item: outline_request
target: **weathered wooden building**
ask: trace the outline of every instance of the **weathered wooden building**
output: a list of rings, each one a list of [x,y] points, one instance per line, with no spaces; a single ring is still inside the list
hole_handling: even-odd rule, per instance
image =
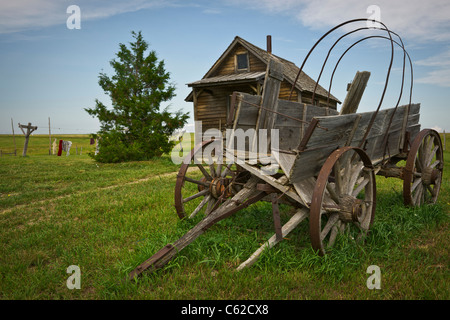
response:
[[[235,91],[253,94],[261,96],[267,65],[272,56],[278,59],[284,64],[284,72],[279,95],[279,99],[289,99],[291,90],[299,69],[294,63],[272,54],[271,45],[271,37],[267,36],[267,50],[262,49],[237,36],[202,79],[188,84],[192,91],[185,100],[194,104],[194,121],[202,121],[202,131],[212,128],[219,128],[223,129],[230,109],[230,96]],[[296,83],[291,100],[335,109],[340,101],[331,94],[327,105],[328,91],[319,85],[316,90],[314,101],[311,101],[316,82],[303,72]]]

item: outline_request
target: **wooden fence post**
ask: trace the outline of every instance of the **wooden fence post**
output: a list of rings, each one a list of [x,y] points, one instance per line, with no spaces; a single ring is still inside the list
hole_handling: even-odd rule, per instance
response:
[[[443,130],[444,144],[444,151],[446,151],[446,135],[445,130]]]
[[[14,146],[14,154],[16,157],[17,153],[17,148],[16,144],[15,135],[13,123],[13,119],[11,117],[11,123],[13,136]]]
[[[50,117],[48,117],[49,133],[49,155],[52,155],[52,150],[51,135],[50,119]]]

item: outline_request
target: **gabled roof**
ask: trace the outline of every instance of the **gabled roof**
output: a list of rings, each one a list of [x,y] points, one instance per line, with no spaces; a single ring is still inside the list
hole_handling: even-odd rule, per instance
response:
[[[238,44],[242,45],[242,46],[255,56],[267,65],[270,59],[274,57],[281,61],[284,65],[284,76],[285,80],[292,84],[297,76],[299,69],[294,63],[270,53],[269,52],[254,45],[238,36],[237,35],[225,51],[208,71],[201,80],[188,84],[190,86],[197,84],[208,82],[208,77],[212,83],[213,82],[219,79],[211,79],[211,77],[223,61],[234,48]],[[316,84],[317,83],[302,71],[296,83],[295,87],[300,91],[313,92]],[[318,84],[315,94],[326,98],[329,92],[319,85]],[[242,74],[227,75],[227,81],[232,81],[233,77],[242,77]],[[335,101],[341,103],[337,98],[330,94],[330,99]]]
[[[211,77],[204,78],[198,81],[192,82],[187,85],[191,87],[193,86],[197,87],[206,86],[221,85],[226,83],[241,84],[239,83],[253,82],[264,79],[266,73],[264,70],[259,72],[249,72],[234,74],[226,75]]]

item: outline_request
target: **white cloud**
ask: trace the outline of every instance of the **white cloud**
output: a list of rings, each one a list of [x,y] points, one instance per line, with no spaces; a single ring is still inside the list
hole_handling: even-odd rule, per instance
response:
[[[319,1],[309,0],[249,0],[245,1],[239,0],[223,0],[232,5],[244,5],[248,8],[253,8],[267,14],[283,14],[294,18],[310,29],[317,30],[324,32],[348,20],[364,18],[371,18],[372,12],[367,12],[370,5],[377,5],[380,10],[380,19],[388,28],[401,36],[407,48],[426,46],[430,44],[447,44],[450,40],[450,1],[446,0],[361,0],[323,0]],[[416,65],[425,67],[421,76],[415,82],[437,85],[444,87],[450,87],[450,48],[443,52],[439,52],[435,55],[416,62]],[[343,31],[349,31],[363,26],[364,22],[344,26]],[[342,34],[342,31],[337,33]]]
[[[408,38],[417,41],[450,41],[450,1],[446,0],[379,0],[375,2],[371,0],[323,0],[319,1],[309,0],[249,0],[245,1],[239,0],[225,0],[228,4],[237,5],[245,5],[249,8],[255,8],[266,13],[283,14],[295,17],[304,25],[313,29],[324,30],[339,24],[347,20],[362,18],[368,18],[372,15],[366,11],[368,7],[375,4],[380,8],[381,20],[390,29],[398,33],[404,38]]]
[[[443,131],[443,129],[441,127],[437,126],[436,126],[432,128],[431,129],[435,130],[440,133],[444,132]]]
[[[427,67],[427,69],[431,68],[432,70],[428,71],[425,75],[417,79],[416,78],[416,82],[421,83],[437,85],[443,87],[450,87],[450,48],[447,48],[446,50],[435,55],[415,62],[415,65]]]
[[[69,5],[76,4],[81,8],[82,19],[87,20],[103,18],[127,12],[131,12],[153,7],[176,6],[205,6],[204,2],[189,2],[178,0],[131,0],[127,1],[111,0],[79,0],[75,1],[37,0],[0,0],[0,34],[44,27],[59,24],[64,24],[68,16],[66,10]],[[367,18],[371,15],[366,12],[368,7],[374,4],[373,0],[323,0],[319,1],[307,0],[221,0],[214,3],[215,9],[208,8],[209,2],[205,9],[207,13],[216,13],[220,11],[220,4],[242,7],[261,11],[265,13],[282,14],[296,18],[304,25],[310,28],[324,30],[336,25],[344,21],[357,18]],[[446,0],[378,0],[374,3],[380,8],[381,19],[389,28],[407,38],[424,41],[450,41],[450,1]]]
[[[4,0],[0,0],[0,34],[19,32],[24,30],[37,29],[60,24],[64,26],[69,15],[66,11],[67,7],[75,3],[81,10],[81,20],[86,21],[96,19],[104,18],[123,13],[136,11],[153,7],[159,7],[171,5],[176,1],[168,0],[131,0],[127,1],[111,0],[112,1],[96,0],[59,1],[51,0],[18,0],[12,1]]]
[[[447,50],[436,55],[429,57],[428,58],[416,61],[415,64],[420,66],[443,67],[449,67],[450,69],[450,48],[447,48]]]
[[[447,69],[442,69],[429,71],[426,75],[420,78],[415,80],[415,82],[420,83],[437,85],[443,87],[450,87],[450,68],[445,68]]]

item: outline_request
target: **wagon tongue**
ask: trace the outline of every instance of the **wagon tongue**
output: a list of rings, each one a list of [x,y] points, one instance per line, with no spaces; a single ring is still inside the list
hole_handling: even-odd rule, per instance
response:
[[[140,275],[141,273],[150,268],[157,269],[160,267],[161,263],[157,263],[162,261],[162,265],[165,265],[163,261],[168,260],[176,253],[175,247],[174,247],[170,244],[168,244],[165,246],[156,253],[133,270],[129,275],[129,280],[131,280]]]

